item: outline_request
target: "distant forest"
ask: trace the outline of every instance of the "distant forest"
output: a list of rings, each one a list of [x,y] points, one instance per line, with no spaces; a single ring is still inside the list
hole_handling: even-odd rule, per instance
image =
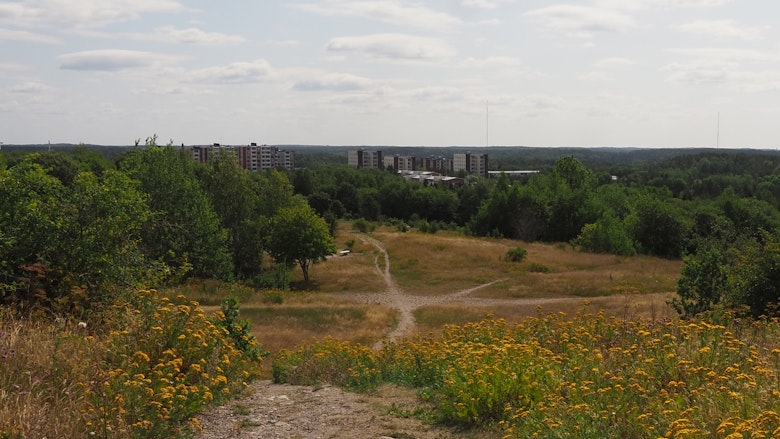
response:
[[[112,285],[132,285],[140,282],[178,282],[190,276],[236,279],[262,286],[287,287],[289,268],[299,265],[308,281],[308,267],[334,250],[333,240],[338,222],[347,219],[366,231],[379,222],[407,231],[430,233],[447,230],[470,235],[519,240],[565,243],[581,251],[631,256],[638,253],[685,260],[675,305],[682,314],[693,314],[723,305],[747,307],[754,315],[765,313],[780,301],[780,152],[764,150],[599,148],[463,147],[380,147],[386,155],[445,156],[468,151],[489,154],[490,170],[540,170],[536,175],[512,180],[505,174],[488,179],[464,175],[466,184],[424,186],[380,169],[357,169],[347,166],[347,151],[358,147],[277,145],[296,152],[296,170],[253,173],[241,169],[229,155],[202,166],[181,153],[179,146],[158,146],[152,137],[143,146],[51,145],[2,145],[0,161],[0,300],[65,300],[76,289],[100,296]]]

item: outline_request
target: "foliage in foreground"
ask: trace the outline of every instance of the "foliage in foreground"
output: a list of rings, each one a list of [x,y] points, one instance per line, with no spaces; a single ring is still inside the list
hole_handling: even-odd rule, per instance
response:
[[[780,432],[780,391],[776,390],[780,373],[780,321],[776,319],[750,321],[721,316],[716,322],[699,319],[660,322],[619,320],[602,315],[582,314],[571,320],[561,315],[539,316],[514,325],[494,319],[447,329],[439,339],[423,338],[391,344],[376,353],[359,345],[327,340],[284,352],[273,362],[274,380],[301,384],[325,381],[365,391],[383,383],[394,383],[418,388],[420,396],[433,402],[442,422],[497,429],[507,437],[718,438],[776,437]]]
[[[777,316],[780,311],[780,237],[776,234],[759,231],[759,238],[743,239],[733,245],[721,242],[709,243],[700,247],[697,252],[685,257],[677,289],[678,297],[672,300],[671,304],[681,315],[688,316],[722,307],[734,309],[745,308],[754,316],[768,315]]]
[[[208,404],[220,402],[242,389],[259,370],[259,362],[250,358],[257,347],[253,338],[244,338],[243,345],[250,355],[236,347],[236,337],[242,334],[227,328],[237,323],[221,313],[208,319],[197,303],[186,301],[182,295],[174,300],[158,297],[155,291],[142,291],[115,305],[99,329],[67,322],[58,326],[27,319],[16,318],[0,311],[0,437],[90,437],[117,438],[186,437],[199,428],[195,415]],[[235,305],[228,304],[222,309],[230,311]]]

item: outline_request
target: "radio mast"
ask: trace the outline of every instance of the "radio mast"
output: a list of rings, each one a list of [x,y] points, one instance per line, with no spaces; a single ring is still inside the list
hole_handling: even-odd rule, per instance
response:
[[[489,102],[487,99],[486,102],[486,147],[489,146]]]

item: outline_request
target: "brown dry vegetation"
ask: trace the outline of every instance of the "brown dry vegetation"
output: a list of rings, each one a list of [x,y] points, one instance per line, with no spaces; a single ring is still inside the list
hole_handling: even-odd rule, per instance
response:
[[[589,312],[603,311],[610,315],[628,318],[673,318],[677,315],[664,302],[674,295],[681,262],[643,256],[629,257],[584,253],[564,244],[547,244],[469,237],[448,232],[425,234],[414,231],[403,233],[382,226],[370,235],[385,245],[390,257],[392,274],[396,283],[406,294],[432,296],[443,295],[497,281],[470,294],[468,304],[449,303],[426,306],[416,310],[417,333],[437,333],[444,324],[461,324],[480,320],[488,314],[514,322],[539,313],[563,312],[573,316],[582,310],[587,299]],[[308,291],[273,292],[281,297],[281,303],[269,299],[267,294],[220,284],[190,285],[186,295],[216,306],[230,291],[237,292],[241,300],[241,318],[249,320],[253,333],[272,356],[282,349],[294,347],[302,342],[329,337],[372,345],[389,332],[397,322],[397,310],[384,306],[349,301],[350,294],[382,294],[388,289],[375,264],[383,268],[384,260],[371,244],[361,241],[360,234],[343,225],[336,239],[338,248],[345,248],[348,241],[353,240],[352,254],[345,256],[334,256],[310,268],[311,283]],[[503,260],[507,251],[519,246],[528,250],[524,262],[514,263]],[[290,275],[297,286],[302,282],[300,271],[295,269]],[[519,299],[528,299],[526,305],[506,304]],[[548,273],[534,272],[539,266],[547,267]]]
[[[371,235],[383,242],[391,258],[391,272],[399,286],[409,294],[430,295],[445,294],[498,280],[502,280],[473,294],[479,297],[501,299],[573,296],[586,298],[635,293],[640,294],[675,292],[681,261],[642,256],[628,257],[580,252],[565,244],[524,243],[517,241],[470,237],[448,232],[440,232],[434,235],[415,232],[400,233],[387,228],[381,228]],[[360,251],[346,257],[333,258],[322,264],[314,265],[310,271],[317,284],[317,292],[362,292],[381,291],[384,287],[373,266],[374,250],[363,243]],[[525,261],[518,263],[503,261],[508,250],[519,246],[528,251]],[[342,288],[346,284],[369,284],[370,289]],[[357,235],[343,228],[340,236],[347,234],[358,243]],[[546,273],[534,272],[535,268],[541,266],[550,270]]]
[[[0,391],[0,436],[4,437],[2,432],[24,431],[28,437],[42,437],[54,433],[56,437],[78,437],[82,432],[80,422],[72,422],[82,414],[72,412],[72,407],[83,407],[86,399],[84,390],[89,385],[82,380],[95,375],[95,364],[99,363],[103,347],[88,337],[83,336],[84,331],[71,322],[52,325],[36,319],[23,319],[0,315],[0,360],[6,373],[0,374],[0,389],[9,389],[9,391]]]

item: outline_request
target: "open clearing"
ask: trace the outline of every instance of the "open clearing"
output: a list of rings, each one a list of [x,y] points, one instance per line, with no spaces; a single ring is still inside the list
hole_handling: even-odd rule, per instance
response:
[[[539,313],[563,312],[569,314],[602,312],[624,318],[663,319],[677,316],[664,302],[673,296],[681,262],[641,256],[627,258],[578,252],[569,246],[474,238],[441,232],[435,235],[379,229],[368,236],[342,228],[336,242],[340,246],[352,241],[352,252],[346,256],[335,256],[311,268],[312,290],[285,292],[273,301],[267,295],[249,296],[242,301],[242,318],[249,320],[255,336],[272,355],[299,343],[328,336],[375,346],[412,334],[435,334],[446,324],[462,324],[492,315],[512,322]],[[245,396],[201,415],[204,430],[196,437],[200,439],[235,438],[447,438],[493,438],[492,432],[460,431],[424,422],[425,408],[411,391],[385,386],[373,395],[353,395],[335,388],[277,385],[265,380],[250,384]],[[523,263],[504,262],[506,251],[519,245],[529,251]],[[217,296],[228,294],[217,287],[214,292]]]

